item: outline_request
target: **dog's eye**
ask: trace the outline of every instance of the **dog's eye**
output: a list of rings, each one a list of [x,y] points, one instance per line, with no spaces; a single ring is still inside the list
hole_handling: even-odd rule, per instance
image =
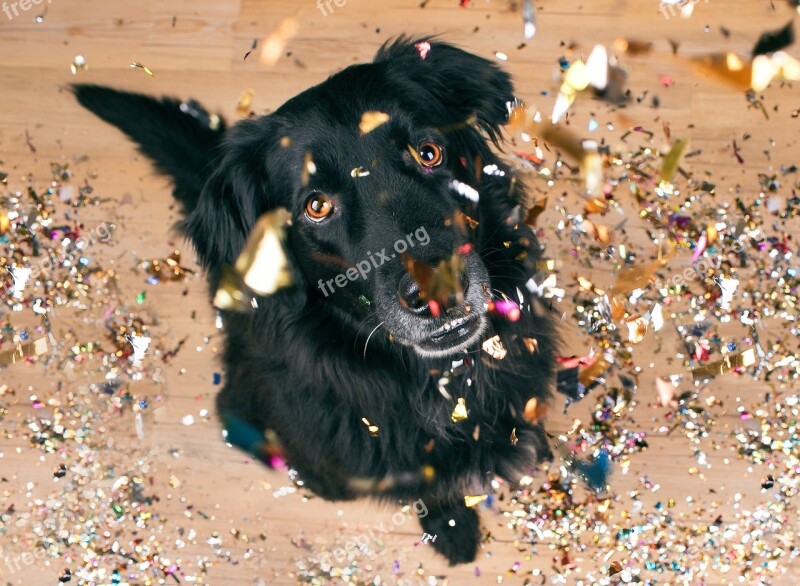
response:
[[[417,150],[418,162],[422,165],[429,168],[435,167],[441,164],[443,160],[443,148],[439,145],[430,141],[425,141],[420,144]]]
[[[325,195],[321,193],[315,193],[308,198],[305,205],[305,214],[308,219],[316,223],[323,221],[333,213],[334,209],[333,202]]]

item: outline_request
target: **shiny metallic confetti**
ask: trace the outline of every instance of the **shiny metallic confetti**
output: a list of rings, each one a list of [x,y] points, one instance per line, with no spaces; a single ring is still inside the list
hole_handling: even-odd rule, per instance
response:
[[[463,398],[458,398],[456,406],[455,406],[451,415],[451,420],[454,424],[465,420],[468,418],[468,414],[465,399]]]
[[[148,76],[155,77],[155,76],[154,72],[147,67],[140,63],[136,61],[133,61],[130,65],[131,68],[137,68],[143,70]]]
[[[361,420],[367,428],[369,434],[373,437],[377,437],[379,433],[379,427],[376,425],[370,423],[366,418],[362,418]]]
[[[18,362],[22,362],[29,358],[33,358],[41,356],[48,353],[50,349],[48,338],[44,337],[35,341],[24,343],[18,343],[13,349],[0,352],[0,366],[8,366]]]
[[[505,358],[508,352],[500,339],[499,335],[496,335],[484,341],[482,345],[482,349],[493,358],[497,360],[501,360]]]
[[[488,498],[488,494],[482,494],[484,495],[465,496],[464,498],[466,507],[470,508],[474,507],[483,502],[485,502]]]
[[[234,268],[234,274],[228,273],[229,277],[224,279],[217,291],[214,300],[215,305],[222,309],[243,309],[242,300],[250,296],[237,281],[237,275],[250,292],[259,295],[269,295],[281,288],[291,286],[292,279],[283,245],[285,237],[285,228],[289,219],[289,213],[281,208],[263,215],[257,222],[249,236],[245,247],[237,259]]]
[[[693,369],[692,374],[695,380],[703,380],[725,374],[737,369],[745,369],[757,363],[756,354],[754,349],[749,349],[741,353],[733,355],[727,354],[723,359]]]

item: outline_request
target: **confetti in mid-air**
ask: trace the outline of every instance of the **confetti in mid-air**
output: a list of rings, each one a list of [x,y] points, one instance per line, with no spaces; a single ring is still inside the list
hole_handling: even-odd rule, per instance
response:
[[[143,70],[148,76],[155,77],[154,73],[151,69],[144,65],[136,61],[133,61],[130,65],[131,68],[137,68]]]

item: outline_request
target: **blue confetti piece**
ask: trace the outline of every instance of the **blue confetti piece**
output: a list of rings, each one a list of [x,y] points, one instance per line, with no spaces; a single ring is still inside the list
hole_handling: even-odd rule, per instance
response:
[[[609,454],[605,449],[601,449],[595,458],[592,462],[578,462],[576,466],[579,473],[589,487],[596,492],[601,492],[606,489],[607,481],[611,471],[611,460]]]

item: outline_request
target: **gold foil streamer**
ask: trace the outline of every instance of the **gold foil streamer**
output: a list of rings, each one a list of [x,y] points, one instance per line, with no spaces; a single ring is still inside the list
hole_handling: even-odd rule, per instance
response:
[[[727,355],[721,360],[692,369],[692,374],[695,381],[715,377],[732,371],[737,368],[746,368],[756,364],[757,360],[755,350],[751,348],[741,353],[734,355]]]
[[[0,366],[6,366],[23,361],[27,358],[40,356],[47,353],[50,348],[47,338],[41,338],[34,341],[18,344],[11,350],[0,352]]]

